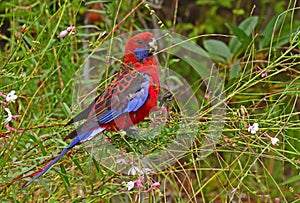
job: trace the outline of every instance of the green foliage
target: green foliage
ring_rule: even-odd
[[[207,40],[203,42],[204,46],[212,60],[217,61],[218,61],[225,64],[226,63],[231,61],[232,55],[232,54],[229,48],[224,42],[217,40]]]
[[[258,20],[258,18],[257,16],[253,16],[246,19],[237,27],[233,25],[229,24],[226,24],[228,28],[232,31],[235,37],[232,38],[229,42],[229,47],[231,51],[234,55],[237,55],[245,50],[251,42],[251,38],[249,37],[255,28],[257,24]]]
[[[252,202],[273,202],[277,196],[283,202],[296,202],[299,198],[299,151],[300,147],[299,132],[299,91],[300,87],[299,64],[300,43],[299,38],[299,8],[296,1],[272,0],[261,0],[255,6],[246,1],[216,0],[179,1],[178,11],[174,5],[156,5],[154,1],[149,1],[147,5],[138,0],[124,1],[97,0],[92,1],[1,1],[0,6],[0,25],[2,29],[7,19],[10,23],[9,30],[11,34],[6,36],[1,29],[0,37],[5,43],[0,52],[0,93],[6,94],[15,89],[18,100],[6,105],[0,104],[0,187],[0,202],[138,202],[137,199],[142,198],[149,202],[173,201],[178,202],[240,202],[246,199]],[[196,138],[189,151],[166,169],[144,176],[148,184],[142,189],[129,190],[121,183],[136,180],[137,176],[127,176],[106,166],[83,147],[78,146],[59,163],[26,190],[22,191],[21,186],[31,178],[20,179],[42,167],[68,144],[62,140],[76,126],[64,127],[65,123],[85,105],[74,100],[74,95],[80,94],[79,101],[89,97],[91,90],[77,88],[78,81],[76,77],[82,70],[87,59],[94,59],[96,69],[91,78],[79,82],[89,84],[98,81],[102,91],[119,67],[118,63],[109,68],[105,66],[109,52],[100,46],[104,43],[109,43],[112,37],[138,29],[142,30],[146,28],[170,29],[188,37],[189,44],[182,44],[181,48],[186,51],[183,60],[172,56],[178,51],[176,47],[167,55],[160,53],[159,57],[164,58],[167,63],[161,65],[163,74],[168,73],[167,67],[175,71],[190,83],[199,102],[199,118],[188,117],[196,121]],[[143,131],[139,134],[125,135],[115,132],[104,135],[111,138],[112,144],[123,151],[130,151],[142,155],[155,152],[169,144],[178,134],[181,119],[180,108],[175,103],[167,103],[170,114],[167,124],[148,131],[149,121],[139,124]],[[206,139],[214,129],[208,128],[214,109],[214,95],[210,95],[201,76],[209,78],[211,83],[217,82],[205,68],[209,63],[193,56],[193,54],[210,57],[224,82],[223,91],[225,95],[226,113],[222,134],[212,153],[204,159],[200,159]],[[85,13],[90,9],[102,16],[102,21],[84,25]],[[5,108],[10,109],[13,115],[21,115],[18,119],[10,121],[9,125],[17,130],[25,130],[21,133],[7,130],[4,120],[8,117]],[[72,24],[76,26],[76,33],[63,38],[59,37],[60,32]],[[259,123],[259,130],[255,135],[248,132],[247,127],[255,122]],[[155,180],[161,183],[159,190],[146,191]],[[94,3],[104,3],[101,10],[91,8]],[[279,139],[278,146],[272,145],[270,137]],[[180,38],[173,38],[172,44],[180,43]],[[0,96],[1,103],[6,101]],[[122,56],[113,56],[118,60]],[[197,45],[203,45],[203,49]]]

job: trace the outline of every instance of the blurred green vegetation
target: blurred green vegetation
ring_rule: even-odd
[[[139,198],[149,202],[274,202],[276,197],[280,198],[280,202],[299,202],[300,190],[299,165],[300,161],[299,122],[300,102],[299,98],[300,18],[300,2],[296,0],[236,0],[184,0],[176,1],[150,0],[144,3],[138,0],[126,1],[97,0],[91,1],[30,1],[0,1],[0,68],[0,92],[6,94],[12,90],[16,90],[18,97],[15,103],[0,106],[1,127],[0,132],[0,198],[1,202],[138,202]],[[102,43],[109,42],[112,37],[137,30],[156,29],[173,31],[200,45],[211,58],[225,84],[224,89],[226,96],[226,115],[222,138],[213,153],[202,161],[197,156],[201,151],[201,144],[208,131],[205,121],[213,114],[209,99],[205,98],[206,88],[199,74],[187,63],[171,55],[158,56],[169,60],[161,66],[169,67],[187,80],[194,90],[199,103],[199,131],[191,150],[177,163],[164,170],[149,175],[150,179],[160,181],[160,191],[147,192],[143,190],[128,191],[121,183],[133,179],[105,167],[82,147],[76,148],[69,158],[65,158],[25,191],[21,190],[22,185],[29,179],[13,181],[39,169],[67,144],[61,140],[75,127],[63,127],[70,117],[79,112],[80,107],[74,105],[74,95],[76,91],[76,78],[83,68],[88,55],[100,48]],[[3,121],[7,116],[4,108],[9,108],[14,115],[22,115],[18,120],[14,120],[9,124],[16,129],[25,129],[24,133],[8,132]],[[100,90],[104,89],[106,84],[117,70],[116,68],[99,67],[98,73],[101,73]],[[59,33],[71,25],[75,25],[76,33],[63,38],[59,38]],[[252,135],[247,130],[248,125],[258,121],[260,128],[259,134]],[[279,138],[279,146],[273,146],[265,134]],[[119,133],[114,133],[112,138],[120,138]],[[105,55],[100,54],[99,58],[105,62]],[[99,80],[97,73],[91,79]],[[162,132],[168,137],[168,128]]]

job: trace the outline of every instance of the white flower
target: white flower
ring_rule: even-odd
[[[128,190],[129,191],[133,189],[134,188],[134,184],[136,184],[132,181],[130,181],[126,183],[126,182],[121,183],[126,186]]]
[[[19,96],[15,95],[15,90],[12,90],[11,92],[7,94],[6,99],[7,102],[14,102],[18,97]]]
[[[5,112],[6,111],[8,115],[4,122],[7,124],[8,123],[12,120],[13,117],[11,111],[7,108],[5,108]]]
[[[269,134],[265,133],[264,135],[271,140],[271,144],[274,146],[278,145],[279,139],[275,137],[271,137]]]
[[[254,123],[251,127],[251,125],[249,125],[248,130],[248,132],[251,132],[251,134],[255,134],[259,129],[258,125],[259,127],[259,124],[258,123]]]
[[[259,128],[258,129],[259,124],[258,123],[254,123],[253,126],[253,127],[257,132]]]
[[[143,168],[144,174],[150,174],[152,171],[152,169],[148,168]]]
[[[131,175],[142,174],[142,172],[140,168],[138,167],[132,166],[134,167],[131,167],[128,171],[128,175]]]
[[[278,145],[279,139],[275,137],[271,137],[270,140],[271,138],[271,144],[275,146],[276,145]]]

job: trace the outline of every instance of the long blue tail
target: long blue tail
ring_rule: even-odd
[[[48,164],[31,180],[21,189],[25,189],[32,183],[41,176],[45,173],[56,163],[72,148],[77,144],[81,141],[80,140],[79,137],[76,137],[61,153]]]
[[[69,145],[55,158],[46,165],[34,178],[25,185],[22,189],[25,189],[37,179],[44,174],[56,163],[71,149],[76,145],[92,139],[96,136],[98,135],[106,129],[104,127],[100,127],[97,122],[91,121],[88,122],[84,123],[83,125],[76,130],[76,135],[77,135]]]

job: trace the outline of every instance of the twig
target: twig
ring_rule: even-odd
[[[50,127],[62,126],[66,125],[61,123],[59,124],[55,123],[57,124],[48,124],[37,126],[31,126],[27,128],[22,129],[18,129],[18,131],[24,131],[22,132],[35,129],[40,129]],[[16,131],[9,131],[1,133],[0,134],[0,138],[5,138],[6,136],[11,134],[15,132]]]

